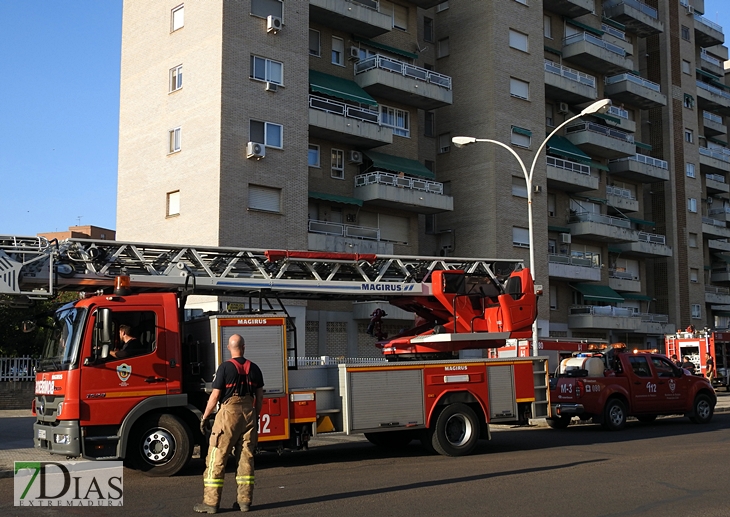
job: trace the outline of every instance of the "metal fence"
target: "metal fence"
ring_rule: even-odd
[[[730,100],[730,93],[724,91],[719,88],[713,86],[700,80],[696,80],[696,86],[709,92],[720,96],[727,100]]]
[[[617,139],[634,144],[634,136],[629,133],[591,122],[579,122],[581,123],[573,124],[566,129],[566,133],[569,134],[586,131],[602,134],[608,137]]]
[[[28,357],[17,357],[15,358],[0,358],[0,381],[31,381],[35,380],[35,370],[39,359]]]
[[[359,187],[371,184],[382,184],[402,188],[427,192],[442,195],[444,194],[443,183],[431,181],[420,178],[401,176],[390,172],[375,171],[355,176],[355,187]]]
[[[380,230],[376,228],[367,227],[334,222],[315,220],[308,220],[308,232],[315,233],[333,235],[351,238],[380,241]]]
[[[451,91],[451,77],[441,74],[385,56],[378,54],[362,60],[355,64],[355,75],[377,68],[385,70],[418,80],[434,84]]]
[[[581,164],[566,160],[557,158],[550,156],[546,156],[547,165],[581,174],[590,176],[591,174],[590,166],[588,165]]]
[[[657,92],[661,91],[659,84],[653,82],[633,74],[628,73],[625,73],[605,78],[605,84],[608,85],[618,83],[624,81],[628,81],[650,89]]]
[[[570,223],[583,222],[592,222],[609,225],[617,227],[631,229],[631,222],[627,219],[621,218],[589,212],[581,212],[570,215],[569,220]]]
[[[313,95],[309,95],[309,107],[315,109],[358,120],[379,124],[379,112],[376,110],[372,110],[355,106]]]
[[[552,61],[545,59],[544,66],[545,71],[561,76],[573,81],[595,88],[596,86],[596,78],[593,76],[573,69]]]
[[[584,32],[572,35],[565,38],[564,37],[563,44],[565,46],[582,41],[585,41],[592,44],[624,57],[626,56],[626,50],[619,46],[607,42],[589,33]]]

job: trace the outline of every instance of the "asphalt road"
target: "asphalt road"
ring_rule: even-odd
[[[427,454],[416,442],[396,452],[386,452],[362,441],[318,447],[306,452],[258,455],[254,515],[269,516],[391,516],[417,515],[423,517],[450,515],[529,516],[677,516],[728,517],[730,510],[727,485],[730,462],[730,414],[718,414],[709,425],[694,425],[685,418],[665,418],[648,425],[630,421],[626,430],[611,434],[594,425],[576,425],[560,432],[546,428],[517,428],[494,431],[492,442],[481,442],[475,455],[461,458],[448,458]],[[123,510],[13,508],[13,479],[0,479],[0,515],[117,514],[167,516],[193,515],[192,506],[201,499],[203,462],[194,459],[186,471],[174,478],[150,478],[129,469],[124,472],[125,505]],[[235,486],[233,470],[229,467],[223,499],[224,507],[233,503]]]

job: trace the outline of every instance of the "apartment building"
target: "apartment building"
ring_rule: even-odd
[[[117,231],[120,239],[215,245],[406,254],[529,258],[528,199],[524,175],[515,157],[500,145],[479,143],[457,150],[450,138],[463,135],[499,141],[534,166],[532,196],[537,281],[544,289],[538,325],[541,336],[608,339],[638,346],[659,346],[663,334],[688,326],[727,327],[730,322],[730,228],[726,227],[730,206],[730,151],[726,152],[730,97],[722,65],[727,56],[722,28],[703,17],[704,0],[421,0],[258,0],[203,2],[124,2]],[[375,304],[310,303],[295,309],[307,355],[372,355],[376,352],[364,329]],[[546,141],[546,135],[602,97],[613,101],[610,111],[574,119]],[[409,323],[410,315],[388,307],[391,334]]]

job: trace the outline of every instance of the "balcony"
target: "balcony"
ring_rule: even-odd
[[[715,149],[704,147],[699,147],[698,149],[700,156],[700,166],[702,171],[706,172],[724,174],[730,172],[730,154],[719,149]],[[724,184],[724,177],[722,182]]]
[[[714,286],[710,285],[705,285],[705,303],[730,305],[730,288]]]
[[[614,208],[623,212],[637,212],[639,209],[639,203],[632,192],[628,189],[621,188],[610,185],[606,187],[606,196],[609,206]]]
[[[706,189],[708,194],[713,195],[719,195],[726,194],[730,192],[730,185],[727,184],[724,176],[717,174],[705,174],[705,183]]]
[[[619,124],[622,130],[631,133],[636,133],[636,122],[629,119],[629,115],[627,110],[618,106],[610,106],[606,114],[606,115],[614,117],[621,119],[620,120]]]
[[[393,140],[393,129],[379,125],[379,111],[347,104],[322,97],[309,95],[309,134],[313,137],[330,140],[352,146],[363,148],[371,148],[384,145],[391,144]]]
[[[309,11],[310,21],[343,31],[370,38],[390,32],[393,26],[392,16],[378,12],[378,2],[374,0],[350,0],[346,1],[336,0],[309,0]]]
[[[659,20],[658,13],[656,9],[645,4],[637,0],[607,0],[603,2],[603,16],[610,18],[626,26],[629,31],[637,34],[640,38],[663,32],[663,24]]]
[[[576,18],[594,12],[594,0],[543,0],[543,8],[547,10],[558,14],[568,18]]]
[[[718,261],[713,263],[711,270],[710,278],[711,282],[730,282],[730,256],[720,256]]]
[[[670,257],[673,255],[671,247],[666,245],[666,236],[639,231],[637,240],[630,243],[616,244],[615,248],[619,249],[624,253],[628,255],[648,258],[665,257]]]
[[[708,242],[708,246],[710,250],[714,250],[725,251],[730,252],[730,244],[727,240],[723,240],[709,239]]]
[[[730,206],[721,206],[723,207],[711,208],[708,209],[708,215],[712,218],[718,220],[723,220],[726,222],[730,222]]]
[[[649,183],[659,181],[669,181],[670,175],[666,161],[639,154],[636,154],[632,156],[609,161],[609,169],[612,174],[629,179],[635,180],[639,180],[644,183]]]
[[[321,251],[359,253],[392,254],[394,244],[380,239],[380,229],[332,222],[315,220],[308,220],[308,249],[314,251]]]
[[[705,136],[710,136],[727,135],[727,127],[724,125],[722,117],[716,114],[707,111],[703,111],[703,124]]]
[[[666,106],[667,102],[666,96],[660,92],[660,85],[651,81],[629,73],[624,73],[614,76],[605,78],[605,85],[604,94],[613,100],[644,109]]]
[[[598,282],[601,278],[601,271],[600,267],[596,267],[590,259],[578,258],[565,255],[548,254],[549,272],[549,277],[570,280],[576,280]]]
[[[431,214],[453,210],[453,197],[443,194],[443,184],[422,178],[403,176],[390,172],[380,171],[372,171],[355,177],[355,184],[354,197],[372,205],[414,212],[421,214]]]
[[[631,227],[631,223],[628,219],[599,214],[588,212],[583,212],[570,215],[568,222],[571,234],[575,237],[582,237],[597,241],[617,243],[622,242],[636,242],[638,239],[638,232]]]
[[[600,177],[592,175],[590,166],[551,156],[547,156],[547,183],[549,187],[571,192],[576,192],[599,189]]]
[[[716,112],[726,116],[730,114],[730,93],[721,87],[716,86],[697,80],[697,100],[699,107],[705,110]]]
[[[641,292],[641,282],[639,278],[630,272],[613,269],[609,269],[609,287],[615,290],[626,292]]]
[[[640,324],[636,331],[637,333],[655,335],[660,335],[671,334],[677,329],[673,324],[669,322],[669,316],[664,314],[639,313],[634,316],[640,319]]]
[[[719,77],[724,77],[724,70],[723,61],[714,56],[709,54],[705,49],[701,49],[700,56],[700,64],[701,68]]]
[[[453,100],[451,77],[378,54],[355,63],[355,82],[362,88],[372,95],[422,109],[429,110],[452,104]]]
[[[588,154],[609,158],[619,158],[636,154],[636,148],[633,135],[626,132],[591,122],[580,122],[566,128],[566,136],[569,141],[580,148]]]
[[[726,227],[727,222],[708,217],[702,217],[702,234],[708,236],[717,237],[721,239],[726,239],[730,238],[730,228]]]
[[[696,13],[694,15],[694,23],[695,41],[702,47],[709,47],[723,44],[724,40],[723,30],[721,26]]]
[[[588,32],[582,32],[564,38],[562,51],[564,60],[575,63],[586,68],[602,74],[614,74],[633,69],[633,61],[626,57],[626,50],[620,46],[612,44]]]
[[[635,317],[632,309],[610,306],[592,306],[571,306],[569,310],[568,325],[569,329],[601,329],[612,330],[618,332],[636,332],[641,326],[641,317]]]
[[[596,78],[592,76],[546,59],[544,62],[545,74],[545,87],[546,97],[552,99],[574,104],[579,104],[594,101],[597,97]]]

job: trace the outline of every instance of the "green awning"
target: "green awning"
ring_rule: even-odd
[[[716,80],[712,80],[711,79],[710,84],[726,91],[730,91],[730,87],[729,87],[723,83],[719,82],[721,80],[719,79]]]
[[[349,197],[332,194],[309,191],[308,196],[309,198],[327,201],[344,204],[350,204],[360,206],[364,205],[362,200]]]
[[[696,73],[712,80],[720,80],[720,78],[721,77],[706,71],[699,68],[696,68]]]
[[[576,284],[570,284],[570,286],[577,290],[582,294],[585,301],[595,301],[611,303],[623,302],[624,298],[611,288],[609,286],[583,283],[578,283]]]
[[[520,134],[526,136],[530,137],[532,136],[532,132],[530,130],[515,126],[512,126],[512,132]]]
[[[633,143],[637,146],[635,147],[646,150],[650,151],[654,148],[649,144],[647,144],[640,142],[636,141]]]
[[[417,54],[413,53],[370,40],[356,37],[353,38],[357,42],[365,44],[374,48],[402,56],[414,60],[418,58]]]
[[[544,51],[557,55],[562,57],[562,53],[561,51],[548,46],[544,46]]]
[[[628,217],[629,221],[635,224],[637,224],[649,226],[655,226],[656,224],[655,222],[634,218]]]
[[[364,151],[364,155],[372,161],[375,168],[383,169],[394,172],[402,172],[410,175],[417,176],[429,179],[435,179],[435,174],[418,161],[377,152],[371,151]]]
[[[566,138],[562,136],[555,135],[548,140],[547,147],[547,152],[566,158],[579,161],[583,163],[592,161],[590,157]]]
[[[623,250],[622,249],[609,246],[608,248],[608,252],[610,253],[614,253],[619,254],[623,252]]]
[[[570,24],[582,29],[586,31],[594,34],[598,36],[603,36],[604,32],[601,30],[576,21],[572,19],[566,19],[565,21]]]
[[[310,89],[314,92],[334,97],[341,99],[371,106],[376,106],[379,104],[372,97],[353,81],[309,69],[309,77]]]
[[[588,165],[593,168],[604,171],[610,171],[609,167],[599,162],[592,161],[584,162],[586,161],[581,161],[581,163]]]
[[[621,124],[621,119],[604,113],[593,113],[590,115],[608,121],[618,124]]]
[[[655,300],[652,297],[645,295],[635,293],[631,293],[621,292],[623,293],[618,293],[626,300],[632,300],[645,301],[649,302]]]
[[[620,30],[625,32],[626,30],[626,26],[612,19],[608,18],[604,16],[603,18],[602,16],[602,22],[606,24],[614,27]]]
[[[570,228],[566,227],[557,226],[553,226],[549,225],[548,227],[548,231],[551,232],[566,233],[570,233]]]
[[[721,254],[717,253],[719,254],[714,254],[714,257],[719,260],[724,262],[730,264],[730,255],[725,254]]]

